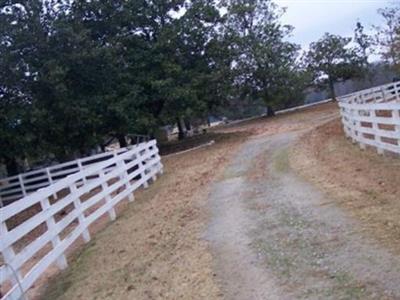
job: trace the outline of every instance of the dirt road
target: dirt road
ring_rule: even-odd
[[[257,135],[245,143],[226,169],[223,178],[215,184],[209,198],[213,214],[206,236],[211,246],[217,278],[226,299],[400,299],[400,258],[364,235],[362,228],[356,220],[350,217],[328,196],[311,184],[302,179],[293,171],[289,162],[289,149],[305,131],[289,131],[270,136]]]

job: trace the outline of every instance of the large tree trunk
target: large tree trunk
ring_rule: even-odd
[[[119,144],[121,148],[127,147],[127,142],[124,134],[117,134],[116,137],[118,140]]]
[[[273,106],[267,105],[267,117],[270,117],[275,116],[275,112],[272,107]]]
[[[192,128],[191,124],[189,119],[185,118],[184,121],[186,131],[190,131]]]
[[[6,158],[5,160],[5,164],[8,176],[10,176],[17,175],[19,172],[19,166],[17,160],[14,158]]]
[[[178,139],[180,140],[184,139],[185,135],[185,134],[181,121],[179,117],[176,118],[176,119],[178,130]]]
[[[329,85],[330,94],[332,99],[335,101],[337,100],[336,97],[335,89],[334,85],[334,81],[329,77],[328,81]]]
[[[275,112],[270,103],[272,102],[271,98],[272,99],[270,94],[269,93],[268,89],[265,89],[263,92],[263,98],[265,105],[266,103],[267,111],[267,117],[271,117],[275,116]],[[267,84],[265,81],[265,85]]]

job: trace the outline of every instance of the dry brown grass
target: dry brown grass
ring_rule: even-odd
[[[95,237],[91,243],[75,258],[69,269],[53,279],[48,288],[42,295],[41,299],[218,299],[221,295],[214,279],[211,263],[211,256],[207,248],[207,243],[200,238],[208,217],[207,198],[211,182],[217,178],[228,160],[245,138],[246,134],[232,135],[227,134],[220,137],[213,146],[164,159],[165,174],[148,189],[136,195],[136,201],[128,207],[119,219]]]
[[[334,115],[339,115],[337,103],[327,103],[295,112],[286,113],[270,118],[264,117],[226,126],[222,126],[214,130],[217,132],[250,132],[255,135],[271,135],[289,131],[308,129],[315,124],[319,124],[321,121]]]
[[[400,254],[400,245],[398,241],[400,234],[400,180],[400,159],[396,158],[380,156],[373,149],[363,150],[345,138],[339,119],[315,129],[304,137],[292,151],[291,160],[292,166],[302,175],[330,194],[336,203],[355,218],[360,221],[366,233],[372,236],[395,252]]]

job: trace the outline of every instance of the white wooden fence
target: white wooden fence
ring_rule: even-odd
[[[90,240],[89,225],[107,213],[112,221],[116,218],[115,206],[123,199],[134,200],[133,192],[141,186],[147,187],[150,180],[155,180],[158,173],[162,173],[162,166],[155,139],[146,143],[142,143],[115,155],[106,160],[87,167],[29,195],[6,206],[0,208],[0,254],[0,282],[4,295],[1,299],[23,299],[26,292],[47,269],[54,262],[62,269],[67,266],[65,254],[67,249],[81,236],[86,242]],[[4,286],[9,288],[4,292]],[[17,222],[21,217],[22,221]]]
[[[122,148],[117,150],[103,153],[52,166],[24,173],[14,176],[0,179],[0,207],[19,199],[41,188],[48,186],[61,179],[66,177],[71,174],[81,171],[89,166],[99,162],[107,160],[129,150],[126,148]]]
[[[342,120],[346,136],[351,138],[355,142],[359,143],[361,148],[365,148],[367,145],[375,147],[380,154],[383,154],[385,150],[394,153],[400,154],[400,82],[393,83],[380,86],[343,96],[338,99],[341,112]]]

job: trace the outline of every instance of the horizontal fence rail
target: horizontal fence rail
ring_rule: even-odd
[[[359,143],[361,148],[365,148],[368,145],[376,148],[379,154],[383,154],[385,150],[394,153],[400,154],[400,82],[396,82],[378,87],[376,87],[343,96],[338,99],[341,112],[343,126],[346,136],[351,138],[355,143]]]
[[[348,103],[348,104],[352,103],[356,104],[375,103],[381,103],[398,102],[400,98],[400,81],[391,83],[368,89],[362,90],[357,92],[342,96],[338,99],[340,103]]]
[[[48,268],[51,264],[56,263],[59,269],[67,268],[66,251],[81,236],[86,243],[90,240],[89,226],[102,216],[107,214],[112,221],[116,218],[115,206],[124,199],[134,200],[133,192],[141,187],[147,187],[150,180],[154,181],[158,173],[162,173],[162,166],[155,139],[132,147],[117,155],[111,155],[109,159],[97,163],[57,181],[0,209],[0,286],[3,296],[0,300],[22,299],[27,291]]]
[[[107,160],[115,156],[128,151],[127,148],[121,148],[116,150],[103,153],[52,166],[45,168],[31,171],[14,176],[0,179],[0,207],[4,206],[29,194],[39,189],[50,185],[61,179],[65,178],[69,175],[83,170],[89,166],[99,162]]]

